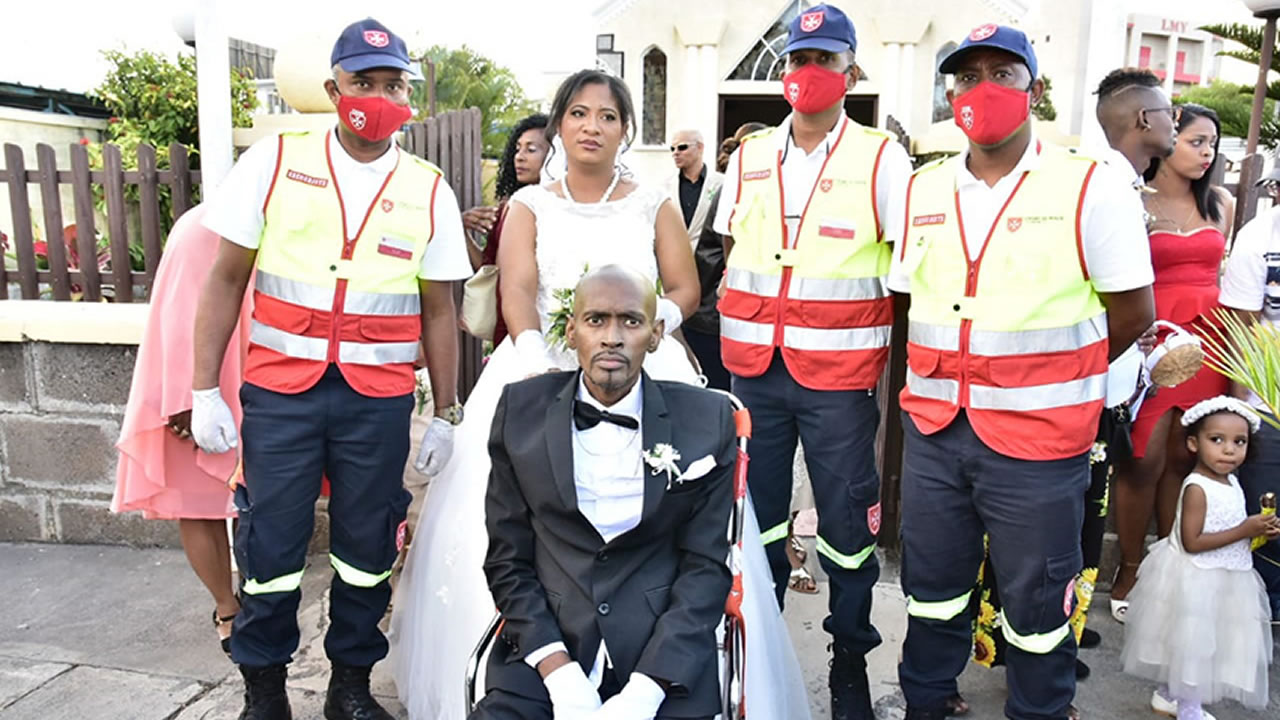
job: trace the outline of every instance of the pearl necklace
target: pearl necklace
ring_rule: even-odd
[[[611,196],[617,185],[622,175],[616,169],[612,176],[611,181],[600,200],[596,203],[597,205],[606,203]],[[561,184],[565,196],[570,202],[577,203],[577,202],[570,192],[567,180],[567,172],[565,177]]]

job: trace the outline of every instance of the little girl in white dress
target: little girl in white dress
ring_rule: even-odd
[[[1131,594],[1122,659],[1125,672],[1162,683],[1150,699],[1153,710],[1185,720],[1212,718],[1200,705],[1230,698],[1250,707],[1264,708],[1268,698],[1267,667],[1273,657],[1269,607],[1261,579],[1253,569],[1249,546],[1252,537],[1280,537],[1280,521],[1273,515],[1246,516],[1244,495],[1233,471],[1244,461],[1251,433],[1259,430],[1260,418],[1242,402],[1221,395],[1195,404],[1182,418],[1188,448],[1196,458],[1196,467],[1183,483],[1173,533],[1153,545],[1139,569],[1137,582]]]

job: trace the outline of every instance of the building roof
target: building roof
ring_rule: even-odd
[[[13,107],[32,111],[93,118],[107,118],[111,116],[110,111],[99,101],[85,94],[59,89],[53,89],[16,83],[0,82],[0,106]]]

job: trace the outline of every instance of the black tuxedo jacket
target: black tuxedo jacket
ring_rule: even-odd
[[[667,488],[667,476],[644,465],[643,512],[638,526],[607,543],[578,509],[573,467],[572,408],[578,386],[577,371],[546,374],[507,386],[498,402],[489,443],[492,467],[486,498],[486,522],[489,538],[485,569],[492,595],[505,622],[487,667],[487,686],[538,700],[549,698],[539,675],[523,661],[526,654],[562,640],[573,658],[589,674],[603,638],[619,681],[625,684],[633,670],[670,684],[661,713],[670,716],[708,717],[720,711],[716,632],[732,581],[726,564],[736,448],[731,404],[722,395],[681,383],[654,381],[643,375],[642,450],[665,442],[680,452],[679,470],[710,454],[716,461],[714,469],[697,479]]]

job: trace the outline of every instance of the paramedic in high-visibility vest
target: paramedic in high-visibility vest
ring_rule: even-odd
[[[871,622],[872,589],[880,573],[875,551],[880,522],[879,484],[873,444],[880,418],[875,389],[887,359],[894,306],[885,283],[891,260],[888,228],[902,219],[901,203],[912,168],[905,151],[892,134],[855,123],[844,114],[844,101],[857,79],[855,28],[845,13],[832,5],[818,5],[799,13],[790,24],[782,91],[793,111],[779,126],[746,136],[729,162],[713,229],[725,236],[726,270],[719,303],[723,365],[732,373],[732,391],[749,407],[754,423],[748,481],[781,606],[791,568],[785,552],[797,438],[802,442],[818,514],[817,555],[830,580],[829,614],[822,625],[834,638],[829,680],[833,719],[873,718],[864,655],[881,642]]]
[[[391,596],[389,581],[411,496],[402,485],[415,392],[414,361],[424,351],[436,408],[415,465],[432,475],[450,459],[454,426],[462,420],[455,394],[458,349],[452,282],[471,275],[456,199],[437,167],[400,149],[391,137],[411,116],[409,78],[416,73],[403,41],[371,17],[346,27],[330,55],[333,77],[324,84],[339,116],[334,130],[282,134],[259,142],[245,152],[212,199],[204,224],[224,238],[200,303],[196,327],[192,433],[206,452],[242,452],[244,479],[234,492],[239,521],[234,550],[242,578],[240,611],[234,621],[230,648],[247,685],[242,720],[290,718],[285,672],[300,639],[296,613],[322,475],[330,481],[330,625],[324,644],[333,667],[324,708],[325,719],[391,720],[369,692],[370,668],[387,654],[388,643],[378,628]],[[243,407],[242,444],[217,385],[218,367],[251,275],[253,311],[241,399]]]
[[[1152,274],[1146,233],[1128,181],[1091,158],[1036,140],[1029,110],[1045,93],[1033,47],[1021,30],[986,24],[975,29],[940,66],[955,82],[947,95],[969,146],[960,155],[919,168],[909,183],[901,238],[896,239],[890,289],[910,295],[907,381],[900,398],[906,435],[902,487],[903,589],[907,597],[908,627],[899,672],[909,720],[939,720],[966,708],[956,685],[972,649],[970,601],[987,536],[1003,609],[1000,624],[1007,643],[1007,717],[1019,720],[1074,718],[1076,640],[1068,623],[1076,600],[1073,582],[1082,566],[1080,531],[1090,473],[1089,461],[1106,392],[1108,362],[1134,342],[1153,321]]]

